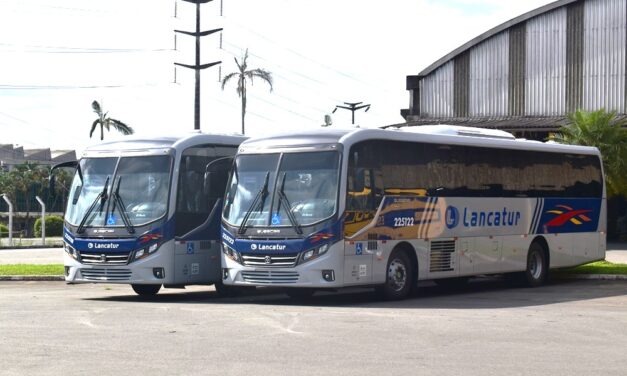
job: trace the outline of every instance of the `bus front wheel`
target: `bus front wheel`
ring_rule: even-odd
[[[132,284],[132,289],[140,296],[152,296],[156,295],[159,291],[161,287],[161,285],[144,284]]]
[[[530,245],[527,258],[527,265],[525,273],[525,280],[528,287],[535,287],[543,285],[546,281],[548,274],[548,262],[544,247],[540,244],[535,242]]]
[[[381,286],[377,287],[377,292],[386,300],[396,300],[405,299],[412,289],[412,285],[414,282],[414,269],[410,259],[406,252],[399,250],[394,250],[391,254],[388,260],[386,272],[386,282]]]

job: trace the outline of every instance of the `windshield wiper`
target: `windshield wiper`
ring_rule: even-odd
[[[100,201],[100,207],[99,212],[101,213],[105,203],[108,198],[108,186],[110,178],[108,175],[102,191],[99,193],[85,213],[77,229],[77,233],[80,234],[84,232],[85,226],[88,218],[92,213],[95,209],[98,204],[99,199]],[[95,215],[92,215],[89,221],[91,223]]]
[[[266,197],[268,193],[267,189],[269,180],[269,176],[270,172],[268,171],[266,174],[263,186],[261,188],[257,193],[253,201],[250,206],[246,212],[241,224],[238,230],[238,234],[243,234],[246,230],[246,224],[249,219],[250,215],[255,211],[257,211],[257,203],[261,201],[261,206],[263,209],[263,204]]]
[[[298,222],[292,211],[292,207],[289,200],[284,192],[284,188],[286,177],[286,172],[284,172],[282,178],[278,192],[279,196],[279,200],[278,204],[277,213],[280,213],[281,203],[283,201],[285,201],[287,209],[286,211],[288,218],[291,222],[292,226],[299,235],[302,235],[303,231],[302,232],[301,226]]]
[[[122,178],[121,175],[118,179],[118,183],[113,194],[113,203],[111,211],[112,216],[116,208],[116,203],[119,204],[120,209],[119,211],[123,222],[128,232],[131,234],[135,233],[135,230],[126,212],[126,206],[123,201],[119,193]]]

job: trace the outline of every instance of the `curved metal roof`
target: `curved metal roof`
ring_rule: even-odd
[[[552,3],[548,4],[524,14],[510,20],[500,25],[495,27],[464,44],[438,60],[419,73],[418,76],[426,76],[460,54],[468,50],[495,35],[501,32],[537,16],[551,11],[558,8],[577,2],[578,0],[559,0]]]

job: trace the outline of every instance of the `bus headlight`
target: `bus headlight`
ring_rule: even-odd
[[[75,248],[65,242],[64,243],[64,249],[67,254],[76,260],[78,260],[78,253]]]
[[[311,249],[302,253],[300,259],[299,264],[312,260],[324,254],[329,250],[330,244],[325,244],[321,246],[316,248]]]
[[[236,262],[241,264],[239,253],[229,246],[223,242],[222,245],[222,252],[230,259]]]
[[[146,257],[151,254],[155,253],[158,249],[160,245],[159,243],[155,243],[147,247],[136,250],[133,259],[135,261]]]

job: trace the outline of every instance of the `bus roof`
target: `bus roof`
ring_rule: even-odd
[[[326,128],[304,131],[296,131],[261,137],[252,138],[241,144],[240,151],[253,153],[262,149],[278,149],[317,146],[325,144],[341,144],[348,147],[360,141],[373,140],[385,140],[419,142],[450,144],[489,147],[519,150],[532,150],[553,152],[600,155],[599,150],[593,147],[567,145],[550,142],[542,142],[523,139],[517,139],[510,133],[498,130],[447,125],[431,125],[428,126],[379,129],[380,128]]]
[[[186,148],[190,146],[206,144],[229,145],[238,145],[248,138],[240,135],[230,135],[208,134],[197,132],[190,132],[190,133],[179,135],[151,137],[145,136],[128,136],[121,140],[109,141],[87,147],[82,155],[102,152],[131,151],[138,151],[154,149],[175,148]]]

